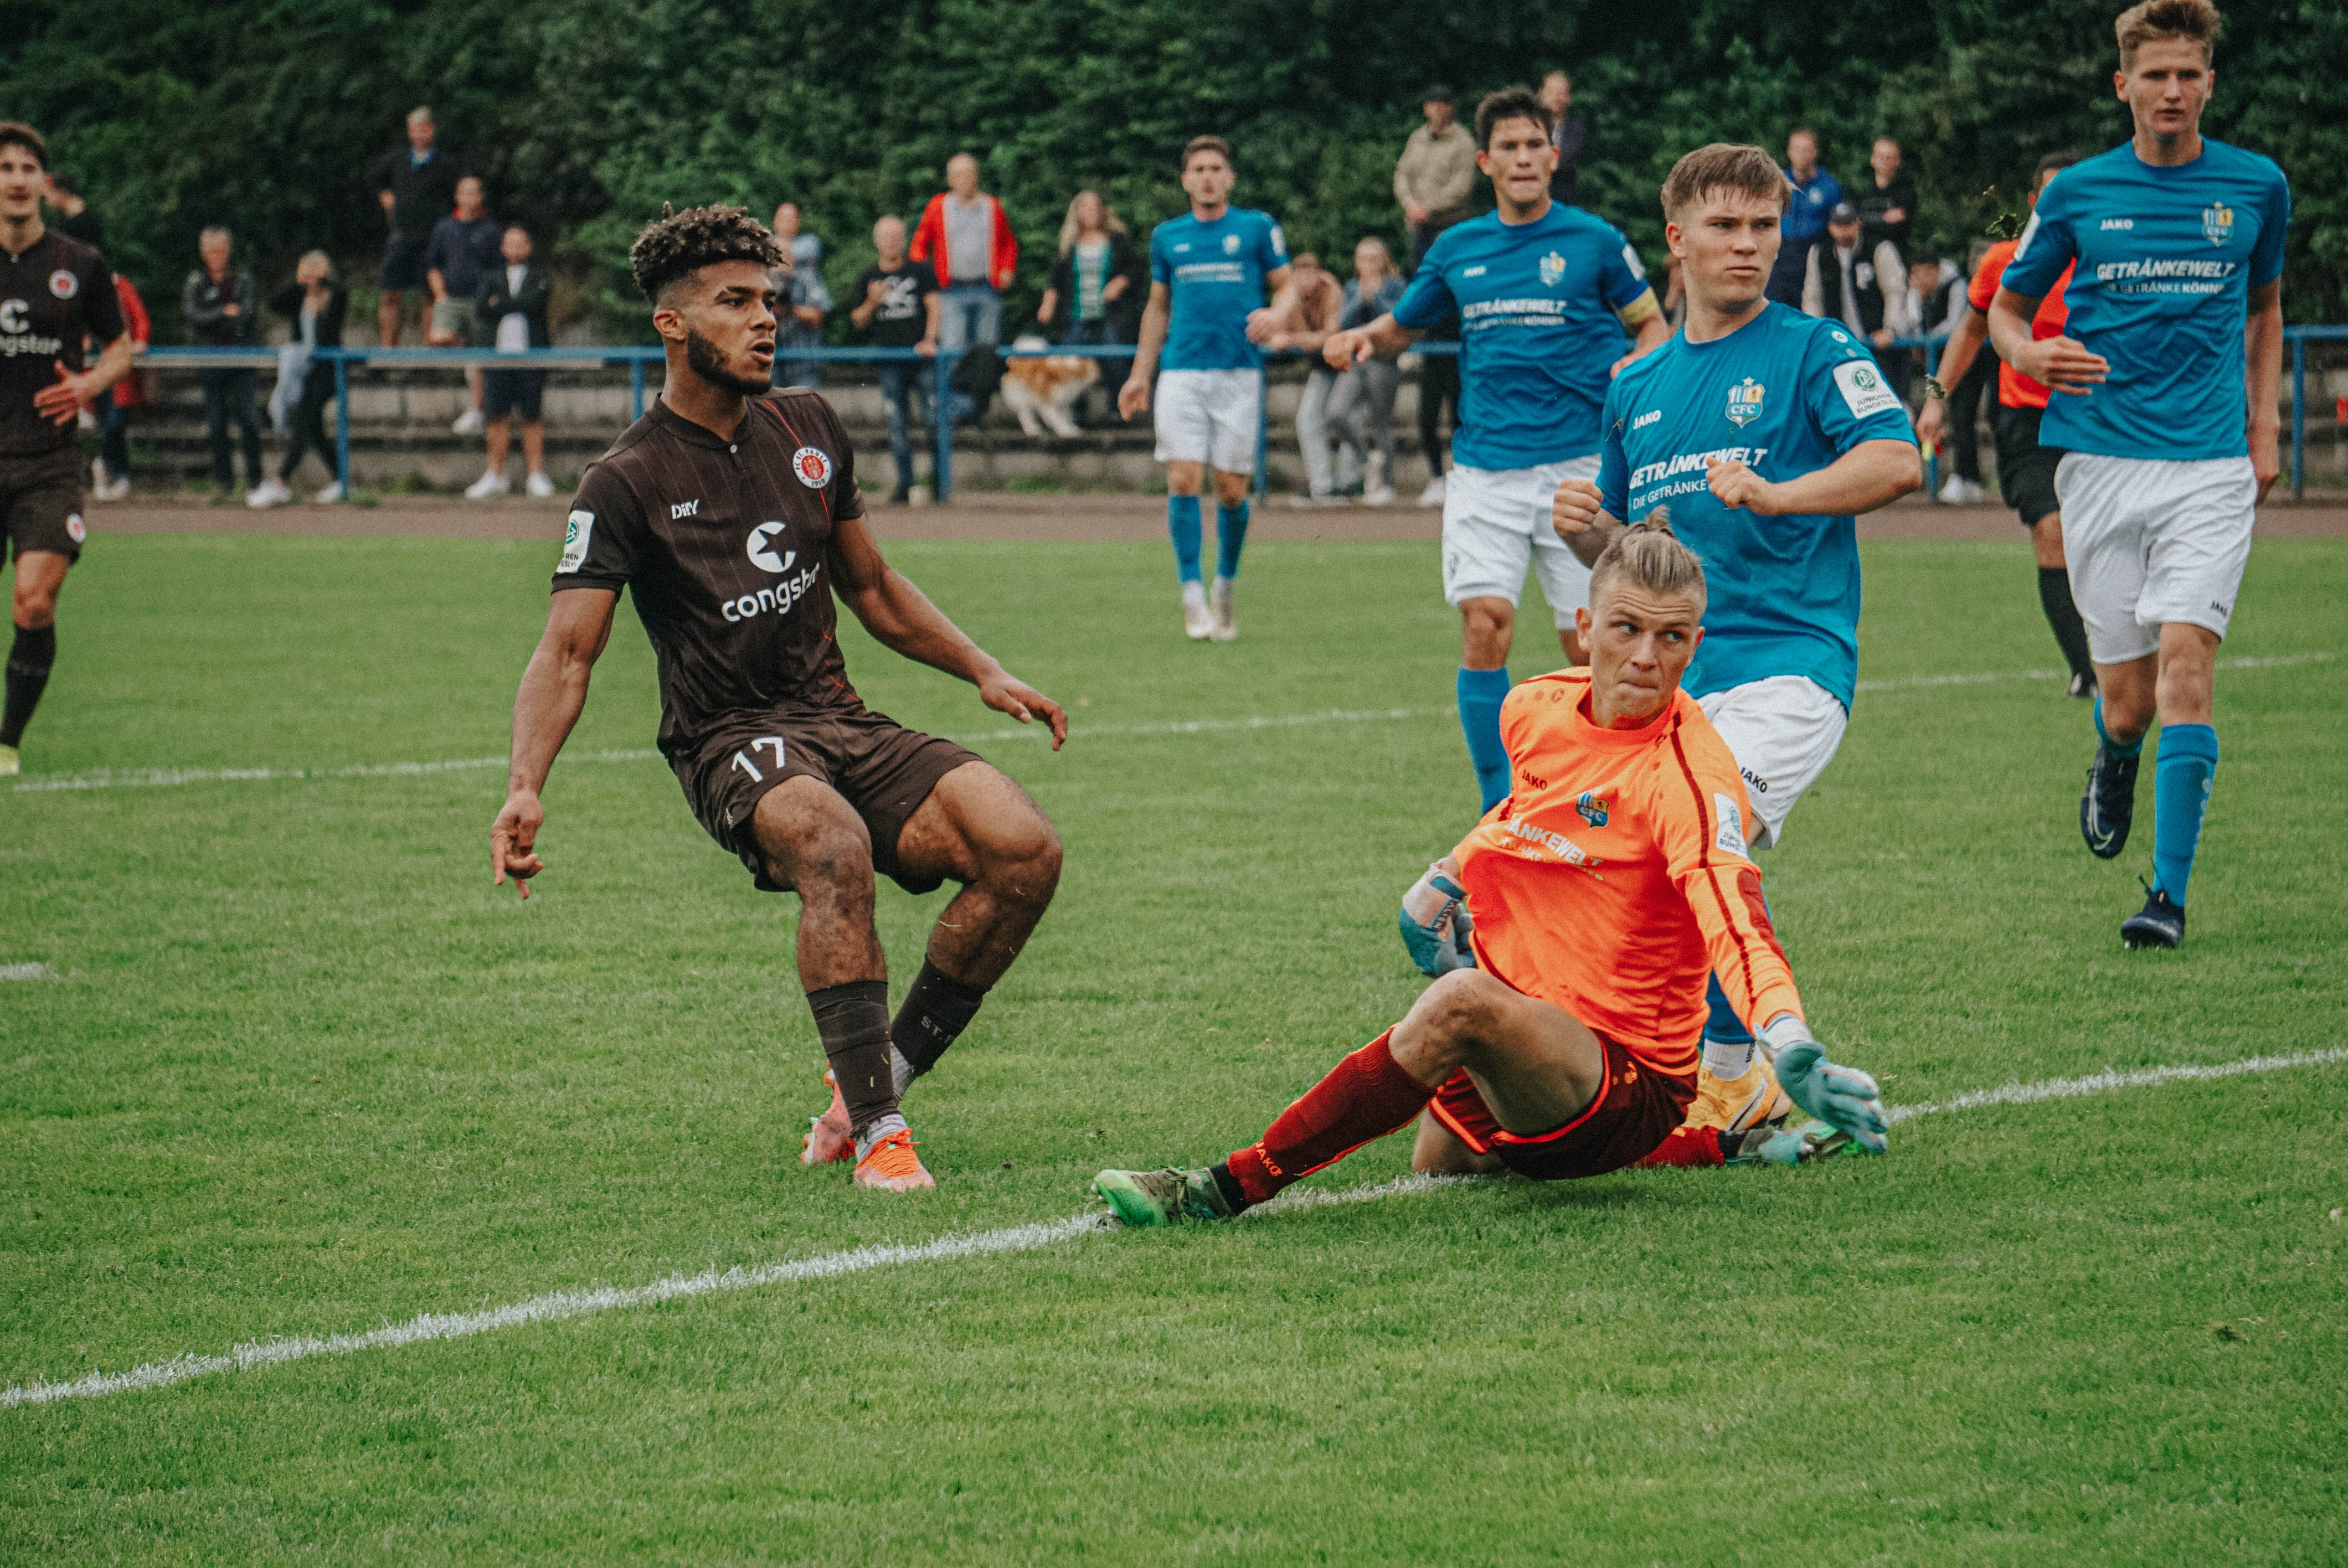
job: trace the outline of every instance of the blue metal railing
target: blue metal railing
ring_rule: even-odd
[[[631,421],[644,414],[647,364],[664,362],[664,348],[651,344],[544,348],[505,354],[484,348],[327,348],[314,356],[335,366],[336,407],[335,474],[346,495],[351,486],[348,379],[351,365],[526,368],[626,364],[631,374]],[[953,369],[961,354],[943,351],[926,356],[915,349],[852,346],[778,350],[777,360],[864,364],[927,362],[934,367],[931,413],[935,442],[932,489],[936,501],[949,501],[953,487]],[[2293,392],[2291,470],[2294,499],[2304,499],[2307,342],[2348,340],[2348,325],[2286,326]],[[160,346],[149,350],[142,362],[160,368],[273,368],[278,358],[275,347],[221,348]],[[1051,345],[1041,350],[997,349],[1004,358],[1075,356],[1130,361],[1138,351],[1132,344]],[[1927,374],[1936,372],[1946,333],[1894,338],[1891,348],[1924,350]],[[1254,492],[1264,494],[1268,425],[1261,395]],[[1940,486],[1938,451],[1926,456],[1927,495],[1936,503]],[[1457,354],[1457,342],[1421,342],[1408,352],[1423,354]]]

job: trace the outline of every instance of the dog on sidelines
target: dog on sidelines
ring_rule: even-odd
[[[1100,379],[1097,362],[1086,356],[1056,355],[1047,357],[1007,357],[1000,392],[1005,405],[1016,416],[1024,432],[1031,436],[1043,435],[1045,426],[1056,436],[1074,436],[1081,434],[1070,413],[1082,395]],[[1033,333],[1019,336],[1012,346],[1017,351],[1039,351],[1050,346],[1044,337]]]

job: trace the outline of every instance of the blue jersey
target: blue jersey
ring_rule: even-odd
[[[1169,370],[1254,369],[1263,364],[1260,351],[1244,334],[1248,314],[1266,304],[1264,277],[1289,265],[1281,228],[1266,212],[1228,207],[1222,216],[1209,223],[1189,213],[1157,225],[1150,241],[1151,278],[1170,287],[1170,321],[1159,368]]]
[[[2001,282],[2020,295],[2043,297],[2075,258],[2078,265],[2064,294],[2070,313],[2065,333],[2110,363],[2109,377],[2086,395],[2051,395],[2039,438],[2047,446],[2103,456],[2186,460],[2239,456],[2247,453],[2244,333],[2250,288],[2271,283],[2281,275],[2291,200],[2286,178],[2272,159],[2207,138],[2200,157],[2180,167],[2147,166],[2128,144],[2065,169],[2047,185]]]
[[[1690,695],[1704,695],[1773,676],[1807,676],[1849,708],[1855,693],[1861,589],[1854,519],[1849,516],[1765,516],[1720,505],[1705,483],[1708,462],[1742,461],[1766,480],[1781,482],[1824,468],[1863,441],[1915,438],[1904,405],[1885,382],[1873,354],[1840,324],[1770,302],[1755,319],[1723,339],[1691,344],[1682,333],[1623,369],[1608,395],[1599,486],[1605,511],[1628,522],[1667,506],[1673,530],[1704,565],[1708,593],[1704,637],[1683,682]]]
[[[1611,365],[1627,351],[1617,311],[1636,302],[1649,288],[1637,255],[1620,231],[1578,208],[1553,203],[1542,218],[1509,226],[1495,212],[1449,227],[1429,248],[1394,315],[1404,327],[1426,329],[1458,313],[1461,400],[1451,449],[1455,462],[1488,470],[1520,469],[1596,453]]]

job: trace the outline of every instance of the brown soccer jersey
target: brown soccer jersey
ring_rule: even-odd
[[[574,504],[553,589],[629,587],[656,654],[663,706],[659,747],[673,758],[730,713],[797,710],[811,714],[860,707],[836,639],[829,563],[835,521],[862,516],[850,446],[834,410],[816,393],[801,390],[750,400],[745,421],[730,441],[655,403],[586,473]]]
[[[33,403],[36,392],[57,381],[57,362],[77,373],[83,369],[85,336],[105,346],[126,331],[112,273],[97,250],[51,229],[26,252],[13,255],[0,248],[0,457],[40,456],[75,445],[78,437],[72,421],[60,426],[44,416]]]

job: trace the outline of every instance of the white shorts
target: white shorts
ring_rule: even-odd
[[[1594,455],[1515,470],[1485,470],[1454,464],[1447,478],[1443,521],[1443,568],[1446,598],[1455,607],[1475,598],[1500,598],[1513,606],[1519,601],[1528,565],[1536,569],[1559,628],[1572,626],[1574,610],[1587,604],[1591,570],[1570,551],[1551,523],[1551,501],[1560,483],[1569,478],[1595,480],[1601,460]]]
[[[1848,712],[1830,692],[1806,677],[1776,675],[1698,698],[1699,704],[1729,749],[1745,778],[1756,825],[1749,843],[1756,851],[1776,844],[1794,804],[1820,776],[1833,758],[1848,723]]]
[[[1200,462],[1226,474],[1253,475],[1260,432],[1262,382],[1261,372],[1250,369],[1171,370],[1159,373],[1153,395],[1157,462]]]
[[[2157,651],[2160,626],[2172,622],[2198,625],[2224,637],[2250,548],[2257,491],[2254,470],[2248,456],[2199,460],[2137,459],[2071,452],[2061,459],[2054,476],[2070,580],[2095,661],[2108,665],[2137,661]]]

